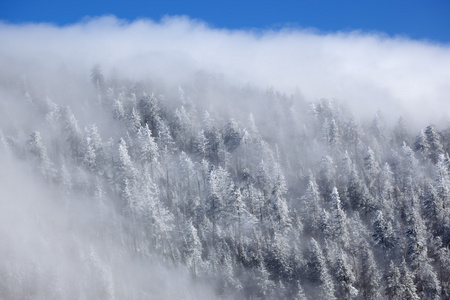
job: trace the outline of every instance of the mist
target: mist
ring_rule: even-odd
[[[448,121],[448,106],[450,62],[450,49],[448,45],[422,41],[411,40],[406,37],[392,37],[374,32],[349,32],[323,33],[313,29],[287,28],[276,30],[228,30],[213,28],[202,22],[184,17],[167,17],[158,22],[148,20],[124,21],[111,16],[97,18],[88,18],[79,23],[62,27],[46,24],[0,25],[0,35],[5,42],[0,49],[2,74],[32,77],[42,81],[43,86],[52,85],[64,69],[85,79],[93,65],[100,64],[106,75],[114,74],[134,80],[152,79],[161,81],[170,87],[189,85],[198,72],[222,76],[226,80],[241,86],[249,85],[264,89],[271,87],[283,93],[300,95],[310,102],[324,98],[346,102],[357,115],[370,116],[380,108],[389,119],[396,120],[400,116],[422,126],[433,121]]]
[[[125,221],[116,215],[110,204],[101,202],[98,198],[90,197],[82,193],[70,195],[52,187],[34,173],[33,168],[9,154],[2,147],[0,161],[0,179],[2,188],[0,190],[0,255],[1,297],[7,299],[215,299],[213,289],[206,285],[192,280],[187,270],[181,266],[168,266],[155,258],[150,260],[127,250],[122,245],[127,241],[123,230]]]
[[[0,83],[0,297],[15,299],[260,299],[365,299],[368,294],[378,299],[392,296],[390,274],[398,271],[412,282],[402,282],[416,297],[430,295],[450,296],[448,256],[450,226],[448,210],[450,173],[450,101],[450,45],[373,32],[321,32],[315,29],[286,27],[275,30],[224,30],[184,16],[166,17],[157,22],[143,19],[130,22],[111,16],[88,18],[71,25],[0,23]]]

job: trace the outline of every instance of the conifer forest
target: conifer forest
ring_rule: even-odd
[[[104,71],[105,65],[91,65],[81,77],[71,72],[71,65],[62,66],[50,84],[31,76],[0,74],[0,299],[7,299],[405,299],[450,299],[450,128],[430,122],[418,128],[413,120],[400,117],[391,123],[385,117],[388,106],[373,111],[369,118],[361,117],[348,105],[334,99],[309,99],[300,95],[225,80],[220,74],[204,71],[196,72],[188,85],[165,85],[157,78],[135,78]]]

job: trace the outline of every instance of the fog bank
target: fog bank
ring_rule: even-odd
[[[309,101],[313,101],[324,98],[346,102],[356,114],[371,115],[380,108],[389,118],[397,119],[400,115],[424,126],[428,123],[448,120],[450,85],[450,47],[401,37],[389,37],[379,33],[351,32],[323,33],[310,30],[287,28],[274,31],[242,30],[227,30],[212,28],[203,22],[185,17],[168,17],[159,22],[148,20],[124,21],[111,16],[97,18],[90,18],[73,25],[58,27],[48,24],[0,25],[0,39],[6,42],[0,48],[0,79],[24,76],[39,78],[43,86],[55,84],[65,72],[87,79],[93,64],[100,64],[105,74],[138,80],[150,79],[160,81],[169,86],[185,85],[191,83],[198,71],[218,75],[231,82],[242,86],[249,85],[265,89],[271,87],[284,93],[301,95]]]
[[[69,196],[59,192],[36,175],[30,165],[5,153],[0,145],[0,179],[1,183],[0,196],[0,275],[2,282],[0,286],[0,298],[5,299],[215,299],[212,289],[194,281],[183,267],[172,267],[132,252],[124,246],[125,238],[120,218],[113,213],[110,203],[99,207],[98,200],[84,196],[80,193]]]

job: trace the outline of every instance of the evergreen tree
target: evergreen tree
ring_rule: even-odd
[[[382,294],[382,286],[381,282],[380,269],[375,260],[373,256],[372,250],[369,248],[363,248],[361,252],[361,276],[359,286],[361,291],[359,293],[362,297],[362,299],[373,300],[378,300],[383,299]]]
[[[128,181],[128,184],[134,185],[136,178],[137,173],[133,165],[130,157],[128,153],[127,145],[124,139],[122,137],[119,141],[117,150],[115,154],[114,162],[115,178],[115,183],[122,192],[125,187],[125,182]]]
[[[334,275],[336,279],[337,284],[337,288],[336,295],[338,299],[349,299],[353,298],[358,295],[358,290],[354,286],[355,280],[355,276],[353,271],[351,267],[346,258],[341,251],[339,251],[336,260],[334,264]]]
[[[380,145],[384,144],[385,138],[386,140],[385,123],[384,118],[379,110],[375,114],[370,127],[370,132],[378,143]]]
[[[401,282],[401,275],[400,271],[393,261],[390,261],[389,269],[388,270],[386,276],[386,295],[387,295],[389,299],[396,300],[400,300],[404,299],[405,292],[403,284]]]
[[[334,285],[331,278],[329,274],[329,270],[324,256],[318,244],[315,239],[311,239],[309,243],[308,266],[308,276],[310,280],[317,288],[317,293],[314,297],[322,299],[336,299],[335,294],[335,290]]]
[[[86,135],[85,140],[85,144],[83,164],[92,172],[96,172],[97,173],[101,172],[102,168],[105,163],[105,156],[100,136],[98,133],[97,126],[94,124],[85,128]]]
[[[177,143],[181,150],[188,151],[193,151],[193,145],[195,133],[195,126],[193,121],[191,117],[186,110],[184,106],[180,106],[182,107],[176,109],[175,114],[175,119],[172,123],[173,132],[175,137],[178,141]]]
[[[436,209],[434,217],[436,221],[436,226],[440,234],[442,234],[442,239],[444,246],[450,245],[450,209],[448,203],[450,200],[450,178],[449,169],[445,162],[445,157],[442,155],[440,155],[435,167],[435,180],[434,184],[437,196],[435,201],[431,202],[429,207],[427,208],[432,210],[427,212],[428,214],[433,213],[433,205]]]
[[[210,151],[209,142],[206,137],[204,133],[204,130],[201,130],[198,135],[197,138],[196,143],[196,147],[195,149],[198,154],[198,155],[201,160],[205,159],[210,156]]]
[[[322,197],[328,202],[331,194],[335,185],[336,172],[333,160],[330,156],[327,155],[321,158],[319,175],[317,181]]]
[[[302,199],[303,218],[305,219],[305,232],[309,233],[313,236],[317,237],[318,232],[319,228],[319,223],[321,211],[321,204],[320,206],[321,199],[315,183],[313,178],[308,181],[306,192]]]
[[[189,220],[182,227],[184,236],[182,238],[183,243],[182,246],[182,256],[185,264],[191,271],[194,277],[198,277],[202,268],[202,257],[201,259],[202,251],[202,246],[199,238],[197,234],[197,230]]]
[[[430,264],[426,263],[421,265],[418,275],[417,289],[420,299],[435,300],[441,299],[441,287],[438,279],[433,269]]]
[[[407,217],[408,219],[408,225],[406,233],[407,245],[407,250],[406,252],[409,264],[414,268],[418,268],[424,263],[429,261],[427,254],[426,228],[420,215],[418,208],[413,206],[410,211]]]
[[[397,172],[397,177],[399,180],[399,186],[402,192],[413,190],[416,184],[417,179],[419,174],[420,174],[418,166],[418,162],[412,150],[409,146],[404,143],[402,148],[400,160],[399,165],[401,167]]]
[[[226,124],[224,132],[224,143],[226,147],[227,151],[231,152],[233,151],[240,145],[242,137],[242,134],[237,123],[232,119]]]
[[[148,94],[144,92],[140,98],[138,102],[138,109],[142,117],[143,124],[147,124],[150,131],[153,133],[154,137],[161,136],[159,131],[161,128],[160,122],[161,124],[160,107],[159,102],[154,93]]]
[[[386,253],[391,249],[393,249],[396,245],[396,240],[392,226],[391,222],[384,218],[383,213],[377,210],[375,220],[373,224],[373,233],[372,235],[374,239],[377,246],[378,246]]]
[[[412,300],[418,300],[420,299],[416,291],[416,287],[413,280],[413,275],[409,270],[406,264],[405,260],[403,260],[400,266],[401,282],[403,286],[404,292],[403,299]]]
[[[444,216],[445,206],[443,200],[438,194],[434,186],[429,184],[425,192],[423,199],[424,216],[427,222],[429,228],[434,236],[438,236],[443,237],[445,220],[445,214]]]
[[[43,143],[39,132],[35,130],[30,136],[28,143],[30,152],[37,158],[38,166],[39,171],[44,178],[48,180],[52,180],[53,174],[53,170],[51,166],[51,163],[47,155],[47,150]]]
[[[153,173],[154,166],[157,162],[159,154],[159,149],[154,137],[153,138],[152,133],[148,126],[147,122],[144,127],[139,128],[138,134],[139,146],[139,158],[144,167],[145,168],[150,167],[152,177]]]
[[[419,155],[421,161],[426,161],[430,156],[430,146],[429,144],[426,136],[424,130],[421,130],[419,134],[418,136],[417,134],[416,140],[414,145],[414,149]]]
[[[343,209],[348,209],[352,206],[348,197],[348,184],[350,180],[352,170],[354,169],[353,163],[347,151],[346,150],[338,167],[339,171],[339,175],[336,182]]]
[[[328,143],[331,149],[332,149],[332,153],[337,153],[341,146],[341,135],[340,130],[335,120],[336,119],[332,119],[329,125]]]
[[[78,122],[68,107],[62,110],[62,120],[64,128],[65,137],[68,144],[68,148],[69,154],[76,162],[82,161],[83,157],[83,142],[82,133],[79,127]]]
[[[346,141],[345,145],[348,145],[347,150],[348,152],[353,154],[353,160],[355,163],[359,161],[359,159],[358,155],[359,149],[362,143],[363,132],[361,126],[357,120],[356,120],[353,116],[347,124],[346,127],[344,134],[344,140]]]
[[[369,192],[365,184],[361,179],[356,170],[356,168],[353,168],[350,174],[350,178],[347,189],[348,197],[350,203],[353,209],[357,211],[361,211],[368,212],[374,209],[374,205],[373,205],[371,200],[373,199],[369,194]]]
[[[229,174],[225,169],[219,167],[212,170],[211,171],[208,178],[209,188],[207,203],[207,214],[211,221],[213,226],[212,238],[214,244],[217,234],[217,228],[222,220],[223,213],[225,206],[225,204],[230,196],[232,195],[233,187],[233,183],[230,179]]]
[[[341,241],[342,245],[347,246],[349,242],[349,238],[347,228],[347,221],[346,216],[344,212],[341,207],[340,197],[336,187],[334,187],[330,197],[331,215],[331,233],[335,240]]]
[[[431,125],[426,128],[425,133],[429,146],[430,160],[435,164],[437,163],[439,156],[440,155],[444,153],[442,144],[440,139],[440,135],[434,126],[435,125]]]
[[[136,135],[141,127],[141,118],[138,113],[135,107],[133,106],[126,116],[127,126],[126,126],[129,133],[133,135]]]
[[[125,108],[124,110],[123,104],[120,100],[116,99],[114,103],[112,112],[113,114],[113,118],[120,121],[125,119]]]
[[[183,201],[184,205],[190,202],[196,193],[195,183],[194,176],[195,175],[194,164],[190,158],[186,153],[182,151],[179,157],[179,167],[178,169],[182,179],[179,181],[180,189],[186,197]]]
[[[383,166],[380,172],[379,178],[380,184],[379,188],[379,192],[381,199],[380,208],[386,213],[385,217],[389,220],[394,220],[394,215],[395,210],[394,206],[395,200],[395,193],[394,184],[395,186],[394,178],[394,174],[391,170],[390,164],[386,162]]]
[[[374,153],[370,147],[369,146],[366,157],[364,159],[364,166],[365,176],[368,188],[371,193],[372,197],[375,197],[380,185],[379,178],[380,168]]]

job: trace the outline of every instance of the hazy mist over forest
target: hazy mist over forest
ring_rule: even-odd
[[[125,21],[109,15],[62,27],[46,24],[0,25],[0,119],[0,299],[290,299],[450,299],[450,123],[450,45],[363,32],[324,33],[312,29],[284,28],[276,30],[222,30],[186,17],[166,17],[160,23],[149,20]]]
[[[202,22],[184,17],[168,17],[158,23],[148,20],[138,20],[131,23],[111,17],[87,19],[82,23],[60,27],[44,24],[13,25],[3,24],[1,28],[2,39],[9,41],[1,49],[2,76],[26,76],[49,88],[58,88],[66,72],[80,80],[86,80],[93,65],[100,64],[106,77],[114,76],[126,79],[163,81],[166,86],[191,85],[200,71],[208,75],[223,76],[226,81],[243,86],[249,85],[264,89],[271,87],[283,93],[300,95],[309,101],[319,100],[323,98],[347,102],[354,112],[371,115],[378,109],[390,108],[386,113],[396,119],[400,116],[414,118],[414,122],[428,123],[431,118],[434,122],[448,119],[443,108],[447,104],[449,91],[450,56],[448,45],[440,45],[398,37],[389,37],[382,34],[357,32],[341,33],[324,33],[306,29],[285,28],[275,31],[264,31],[224,30],[211,28]]]

